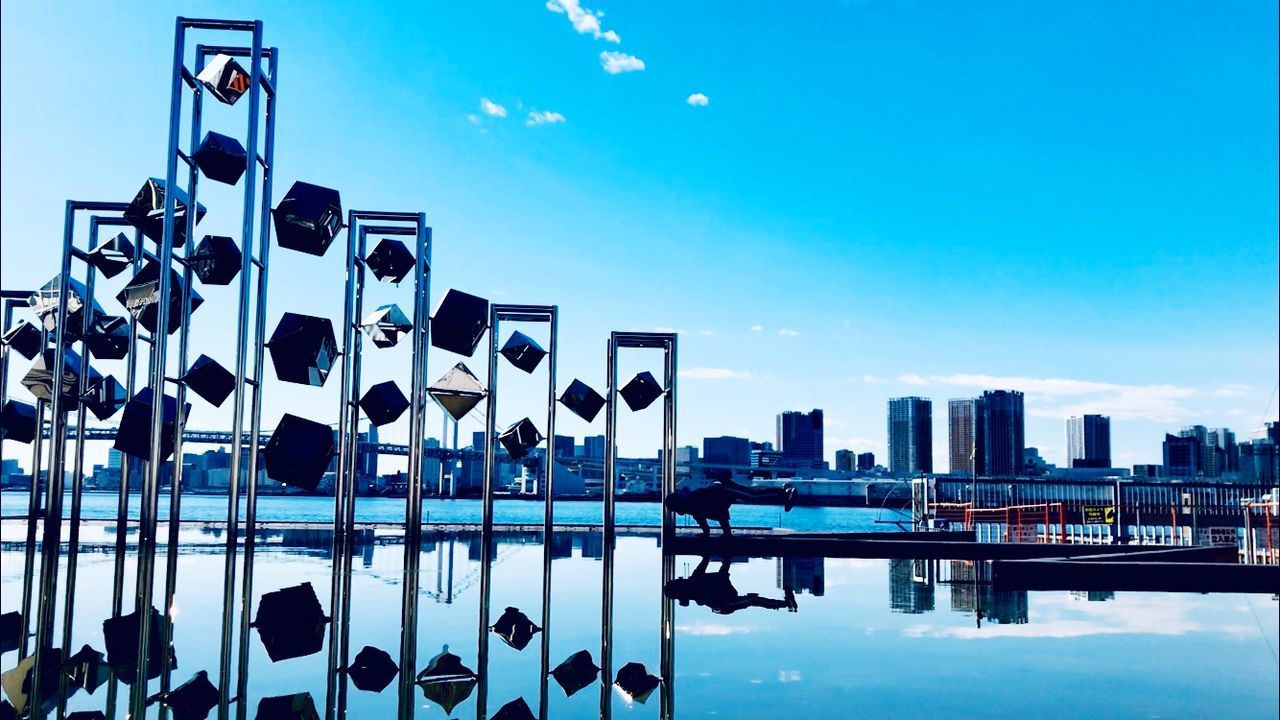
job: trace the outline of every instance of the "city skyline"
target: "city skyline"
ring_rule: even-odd
[[[1113,463],[1159,462],[1163,435],[1187,423],[1233,427],[1245,438],[1273,414],[1280,339],[1277,331],[1275,6],[1217,8],[1095,3],[1008,11],[859,4],[816,8],[803,20],[775,8],[744,14],[733,37],[703,31],[723,22],[722,7],[698,7],[674,30],[662,7],[599,5],[643,70],[597,61],[604,44],[537,3],[509,8],[399,7],[392,12],[353,14],[319,4],[344,22],[319,27],[286,8],[230,2],[219,13],[263,17],[291,83],[282,103],[277,196],[296,178],[340,188],[346,207],[428,208],[435,233],[433,300],[452,286],[502,301],[558,303],[563,310],[560,373],[602,387],[604,341],[610,329],[681,330],[680,445],[721,434],[768,439],[781,409],[824,408],[827,462],[844,446],[887,457],[882,405],[887,397],[929,395],[939,404],[932,432],[936,467],[948,456],[942,401],[1004,386],[1026,392],[1026,443],[1064,466],[1063,420],[1086,412],[1111,416]],[[54,274],[65,198],[127,200],[162,161],[153,140],[164,135],[169,19],[142,3],[102,7],[14,5],[3,23],[1,280],[6,287],[43,282]],[[308,297],[309,282],[339,282],[336,264],[277,253],[267,322],[306,305],[331,318],[341,313],[337,297]],[[336,389],[305,395],[269,377],[263,426],[294,405],[318,419],[336,418]],[[192,351],[230,362],[218,349],[233,320],[197,312]],[[641,455],[656,445],[648,417],[620,436],[624,454]],[[422,57],[407,65],[394,44],[370,48],[354,39],[382,35],[413,41]],[[228,414],[197,406],[191,428],[224,428]],[[214,211],[197,232],[236,234],[235,223]],[[339,105],[310,86],[318,78],[350,95]],[[748,39],[769,37],[783,62],[755,53]],[[371,357],[366,376],[380,379],[391,363]],[[844,83],[830,83],[821,67],[848,67]],[[839,38],[814,33],[822,25],[852,28]],[[125,47],[108,40],[116,31],[141,38]],[[592,428],[565,417],[567,431],[586,435]],[[223,290],[210,288],[211,307],[227,306]],[[440,377],[447,359],[432,357],[429,377]],[[512,400],[537,394],[511,381]]]

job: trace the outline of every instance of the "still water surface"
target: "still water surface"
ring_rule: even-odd
[[[973,567],[964,563],[804,558],[735,561],[727,571],[737,593],[782,601],[787,586],[795,593],[795,610],[751,607],[723,615],[695,603],[676,607],[674,702],[677,718],[1026,717],[1276,718],[1280,703],[1275,648],[1280,640],[1275,599],[1269,596],[1137,593],[997,592],[966,580]],[[479,543],[475,534],[429,535],[422,554],[418,669],[445,644],[477,670]],[[204,668],[216,675],[223,558],[215,531],[184,530],[178,580],[175,684]],[[596,533],[564,533],[556,536],[550,635],[552,664],[583,648],[600,660],[602,548]],[[655,535],[620,535],[615,556],[614,669],[634,659],[658,671],[662,592],[661,555]],[[352,653],[369,643],[398,657],[403,547],[390,533],[358,548],[353,579]],[[280,532],[265,535],[255,562],[255,594],[311,581],[327,611],[331,564],[325,534]],[[86,642],[102,649],[101,621],[110,614],[113,530],[100,522],[85,528],[76,597],[74,647]],[[538,535],[499,535],[492,573],[492,621],[507,605],[522,609],[537,622],[541,611],[542,546]],[[250,698],[309,690],[319,703],[325,695],[325,654],[271,663],[254,633],[250,658]],[[537,709],[540,637],[520,653],[493,638],[489,644],[489,713],[520,695]],[[0,596],[6,611],[17,605],[22,577],[21,524],[5,523],[0,561]],[[599,691],[595,684],[569,698],[552,682],[549,693],[549,718],[592,718],[599,714]],[[351,718],[395,717],[395,683],[381,695],[350,690]],[[613,697],[613,712],[620,718],[657,718],[657,693],[644,706]],[[101,709],[104,691],[72,698],[71,709]],[[417,718],[444,718],[443,712],[417,695]],[[699,557],[676,558],[676,578],[696,572]],[[475,717],[475,694],[453,712],[454,717]],[[7,652],[0,663],[9,668],[16,654]]]

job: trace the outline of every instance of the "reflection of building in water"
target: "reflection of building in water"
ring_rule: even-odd
[[[580,536],[581,542],[581,554],[582,558],[603,559],[603,539],[601,534],[595,533],[585,533]]]
[[[890,596],[890,609],[895,612],[916,614],[933,611],[935,607],[935,595],[934,580],[929,560],[890,559],[889,564]]]
[[[572,534],[562,532],[558,533],[553,532],[551,536],[551,555],[552,559],[560,559],[571,558],[574,544],[574,539]]]
[[[824,557],[779,557],[777,561],[777,589],[790,589],[794,592],[799,593],[807,592],[816,597],[824,596],[825,579],[824,564]]]
[[[1082,600],[1090,602],[1103,602],[1115,599],[1115,591],[1070,591],[1070,595],[1073,599]]]
[[[1023,624],[1028,622],[1028,597],[1026,591],[995,591],[990,581],[990,567],[988,563],[956,560],[950,562],[950,579],[946,581],[950,589],[951,611],[971,615],[981,613],[982,618],[998,624]]]

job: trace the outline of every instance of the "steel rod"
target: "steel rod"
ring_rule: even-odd
[[[548,321],[549,326],[547,401],[547,449],[542,490],[544,495],[542,600],[539,696],[539,720],[547,720],[549,711],[548,690],[549,686],[550,658],[551,592],[554,526],[555,423],[557,404],[557,390],[556,367],[558,348],[558,307],[550,306]]]

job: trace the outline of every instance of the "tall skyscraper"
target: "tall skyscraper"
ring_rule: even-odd
[[[1085,415],[1081,417],[1074,416],[1067,419],[1067,455],[1069,467],[1090,468],[1111,468],[1110,443],[1110,418],[1102,415]]]
[[[726,465],[749,466],[751,462],[751,451],[749,439],[727,436],[720,437],[708,437],[703,439],[702,452],[703,462],[711,464]]]
[[[1012,477],[1018,475],[1022,469],[1025,444],[1024,395],[1019,391],[992,390],[983,392],[981,407],[983,468],[981,474],[991,477]]]
[[[932,454],[932,433],[931,400],[919,397],[891,398],[888,403],[888,436],[890,471],[895,474],[933,473]]]
[[[559,457],[572,458],[575,454],[575,438],[572,436],[556,435],[553,442],[554,452],[554,457],[561,458]]]
[[[1164,476],[1171,478],[1193,478],[1202,473],[1201,442],[1194,434],[1190,435],[1185,434],[1176,436],[1167,433],[1163,445]]]
[[[584,457],[591,459],[601,459],[605,457],[605,435],[597,435],[595,436],[585,436],[583,444],[584,448]]]
[[[951,474],[972,477],[984,474],[984,460],[982,450],[981,398],[968,398],[964,399],[951,399],[948,404],[949,454],[950,466],[949,470]]]
[[[782,455],[784,460],[790,467],[819,469],[823,467],[823,410],[815,409],[808,413],[789,411],[781,413],[777,416],[777,449]]]
[[[1181,428],[1179,436],[1193,438],[1199,443],[1199,474],[1209,477],[1218,477],[1224,474],[1238,470],[1238,453],[1234,433],[1226,428],[1216,428],[1212,429],[1199,425]]]
[[[856,469],[859,471],[869,471],[875,468],[875,458],[874,453],[870,452],[859,453],[856,458]]]
[[[838,472],[850,472],[854,471],[855,455],[853,451],[845,449],[835,451],[835,470]]]

